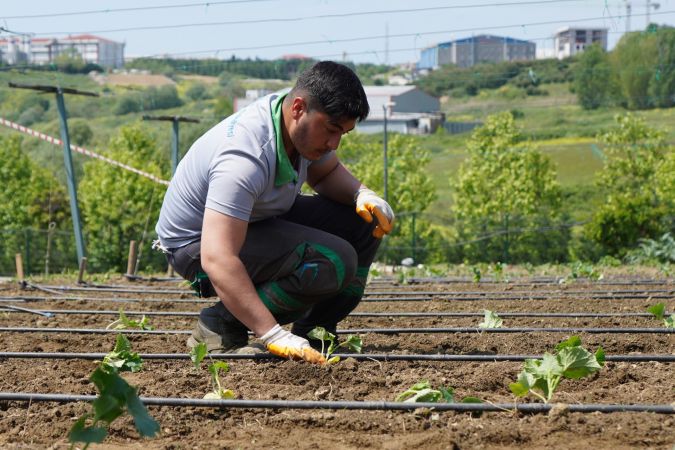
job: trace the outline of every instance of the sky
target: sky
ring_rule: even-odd
[[[7,37],[10,32],[30,33],[37,37],[58,37],[86,33],[125,43],[125,57],[154,56],[188,57],[247,58],[275,59],[285,55],[298,54],[317,59],[347,60],[359,63],[392,64],[416,62],[422,49],[439,43],[480,34],[490,34],[534,41],[539,49],[553,47],[552,36],[557,29],[567,26],[604,27],[609,29],[609,49],[613,47],[627,28],[626,0],[458,0],[450,1],[428,0],[231,0],[224,1],[176,0],[117,0],[113,1],[67,0],[56,2],[52,0],[0,0],[0,36]],[[675,0],[630,0],[632,15],[629,25],[633,31],[645,29],[647,4],[654,23],[675,25]]]

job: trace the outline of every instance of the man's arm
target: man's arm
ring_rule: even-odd
[[[334,151],[321,160],[313,162],[308,169],[307,183],[318,193],[335,201],[346,204],[354,204],[354,194],[361,188],[364,187],[339,160]]]
[[[258,336],[262,336],[277,324],[276,320],[259,298],[242,262],[238,256],[245,239],[248,225],[246,221],[228,216],[207,208],[205,211],[202,229],[201,252],[201,263],[219,297],[229,311],[238,319]]]
[[[393,227],[394,215],[393,211],[387,202],[365,186],[351,174],[347,168],[340,161],[333,152],[320,161],[314,162],[309,166],[307,182],[316,192],[338,202],[346,204],[356,204],[356,211],[366,222],[371,223],[375,218],[378,222],[372,234],[377,238],[382,238],[384,234],[390,233]]]

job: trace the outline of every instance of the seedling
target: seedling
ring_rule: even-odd
[[[411,403],[419,402],[442,403],[455,403],[454,389],[450,387],[440,387],[437,389],[433,389],[429,381],[425,380],[417,383],[396,397],[395,401]],[[482,401],[475,397],[464,397],[460,403],[482,403]]]
[[[140,321],[127,318],[122,308],[119,308],[119,318],[108,325],[106,329],[128,329],[151,330],[155,329],[149,323],[148,319],[143,315]]]
[[[128,339],[123,334],[117,334],[116,343],[113,350],[106,355],[102,361],[102,365],[110,368],[118,372],[128,371],[137,372],[141,370],[142,366],[142,360],[138,354],[131,351],[131,345]]]
[[[225,374],[229,369],[229,365],[222,361],[216,361],[208,366],[208,371],[210,372],[212,379],[213,391],[208,393],[204,397],[204,399],[230,399],[235,398],[235,393],[231,390],[222,388],[219,373],[222,369]]]
[[[231,390],[222,388],[222,386],[219,375],[221,370],[225,373],[229,370],[229,365],[226,363],[219,360],[208,365],[208,370],[211,375],[211,379],[213,387],[213,391],[208,393],[204,396],[204,399],[228,399],[235,398],[235,393]],[[190,357],[196,369],[199,369],[201,363],[208,354],[206,343],[200,343],[191,349]]]
[[[322,327],[316,327],[308,333],[308,337],[321,341],[321,353],[326,360],[326,364],[334,364],[340,361],[340,356],[331,356],[338,348],[345,347],[360,354],[362,350],[362,341],[360,337],[355,335],[349,335],[345,341],[336,345],[336,336],[333,334],[327,331]]]
[[[584,277],[589,279],[593,281],[598,281],[603,279],[604,275],[596,270],[596,269],[593,265],[577,261],[572,265],[570,274],[567,279],[576,279]]]
[[[92,411],[85,414],[77,420],[71,429],[68,438],[72,445],[80,441],[85,444],[84,449],[88,448],[91,443],[100,443],[107,437],[108,429],[112,422],[126,411],[132,416],[137,430],[142,437],[154,437],[160,430],[159,424],[152,418],[138,396],[136,388],[130,385],[119,375],[118,371],[130,371],[135,372],[141,369],[142,360],[137,353],[132,353],[129,341],[122,335],[118,335],[113,351],[106,355],[103,361],[89,377],[90,381],[94,384],[99,392],[97,397],[92,404]]]
[[[577,336],[573,336],[557,345],[555,354],[545,353],[542,360],[526,359],[516,382],[509,385],[511,391],[518,397],[523,397],[530,393],[540,398],[546,403],[550,401],[558,385],[563,378],[574,379],[582,378],[600,370],[605,364],[605,354],[601,346],[593,355],[581,346],[581,339]]]
[[[494,272],[495,281],[499,282],[503,281],[508,282],[508,279],[504,277],[504,271],[507,265],[500,262],[496,262],[492,267],[492,268]]]
[[[474,283],[478,283],[481,281],[482,275],[480,269],[476,266],[472,266],[471,269],[473,276],[473,281]]]
[[[656,319],[662,320],[666,328],[675,328],[675,314],[672,314],[668,317],[665,316],[666,312],[664,303],[657,303],[646,310],[654,315]]]
[[[488,329],[501,328],[503,322],[501,318],[494,312],[489,310],[484,310],[484,317],[483,322],[479,323],[478,327],[484,329]]]

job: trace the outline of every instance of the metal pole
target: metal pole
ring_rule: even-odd
[[[56,100],[59,113],[61,137],[63,144],[65,169],[70,200],[71,215],[73,223],[77,252],[77,262],[78,266],[82,258],[86,256],[81,224],[80,219],[80,214],[77,197],[77,191],[72,159],[68,129],[67,124],[67,119],[63,95],[63,90],[57,87],[56,94]]]
[[[384,200],[388,202],[388,170],[387,141],[387,105],[383,105],[384,121],[383,151],[383,182]]]
[[[172,122],[173,129],[172,148],[172,152],[171,156],[172,160],[172,175],[174,175],[176,171],[178,163],[179,141],[179,122],[178,118],[174,118]]]
[[[412,214],[412,255],[413,261],[417,262],[416,253],[416,214],[414,211]]]

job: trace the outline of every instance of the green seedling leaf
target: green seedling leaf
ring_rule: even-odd
[[[147,409],[138,396],[136,388],[132,388],[127,391],[126,402],[127,409],[133,418],[135,426],[140,435],[144,437],[154,437],[159,433],[160,429],[158,422],[153,419],[149,414]]]
[[[114,349],[104,357],[102,364],[111,368],[116,371],[121,372],[126,371],[137,372],[141,370],[142,366],[142,358],[136,353],[131,351],[131,345],[127,337],[121,334],[117,334],[116,343]]]
[[[501,328],[503,322],[501,318],[494,312],[489,310],[484,310],[484,319],[478,326],[479,328],[486,329]]]
[[[439,390],[441,393],[445,402],[448,403],[454,403],[454,389],[451,387],[440,387]]]
[[[86,421],[89,417],[89,415],[85,415],[78,419],[71,429],[68,436],[69,442],[73,443],[82,442],[86,444],[87,446],[92,443],[101,443],[107,435],[107,429],[103,427],[99,427],[94,425],[86,426]]]
[[[604,351],[601,346],[595,351],[595,356],[596,360],[601,367],[604,367],[606,359],[606,356]]]
[[[647,307],[647,311],[654,315],[657,319],[661,320],[664,319],[666,307],[664,303],[658,303],[648,308]]]
[[[307,334],[307,336],[312,339],[319,340],[321,343],[321,348],[320,352],[327,361],[326,364],[334,364],[340,361],[340,357],[330,357],[338,348],[345,347],[360,354],[362,350],[362,341],[360,337],[356,335],[349,335],[345,341],[339,344],[337,344],[335,335],[329,332],[322,327],[316,327]]]
[[[207,346],[205,342],[199,342],[196,346],[192,348],[190,353],[190,357],[195,369],[199,369],[201,363],[205,357],[208,353]]]
[[[471,269],[473,277],[473,281],[478,284],[481,280],[481,276],[482,277],[480,269],[478,267],[473,266]]]
[[[126,411],[132,415],[137,430],[143,436],[151,437],[159,433],[159,425],[148,413],[137,394],[137,389],[129,385],[118,373],[114,368],[102,364],[91,374],[90,379],[99,391],[97,398],[92,403],[93,413],[87,414],[78,420],[71,431],[69,439],[73,442],[101,442],[107,434],[106,429],[98,426],[99,421],[109,425]],[[93,423],[90,427],[85,426],[87,418],[93,418]]]
[[[225,373],[229,371],[229,366],[227,363],[220,361],[216,361],[208,366],[208,370],[211,374],[212,378],[212,384],[214,388],[213,392],[208,394],[215,394],[216,397],[211,396],[207,398],[211,398],[222,399],[230,398],[234,398],[235,395],[234,392],[228,389],[223,389],[220,379],[219,374],[221,370]]]
[[[155,329],[149,323],[148,319],[143,315],[140,321],[129,319],[125,314],[121,307],[119,310],[119,318],[108,325],[106,329],[128,329],[151,330]]]
[[[580,339],[575,335],[556,346],[557,354],[553,355],[546,352],[541,360],[528,359],[524,361],[523,369],[515,382],[509,385],[511,392],[519,398],[531,393],[546,402],[550,401],[562,378],[577,379],[584,377],[601,369],[605,361],[604,351],[600,347],[594,355],[582,347]]]
[[[430,383],[426,380],[417,383],[396,397],[396,402],[406,402],[410,403],[419,402],[438,402],[444,398],[444,396],[442,392],[438,390],[432,389]]]
[[[675,314],[671,314],[668,318],[665,318],[663,319],[665,327],[670,329],[675,328]]]
[[[535,381],[534,376],[530,373],[524,370],[519,374],[516,383],[510,383],[509,387],[513,394],[519,397],[523,397],[527,395],[530,391],[534,385]]]
[[[335,339],[335,335],[329,332],[322,327],[316,327],[307,334],[310,338],[322,341],[331,341]]]
[[[236,396],[232,390],[226,389],[225,390],[221,389],[221,390],[207,393],[203,398],[206,399],[219,400],[234,399]]]
[[[595,355],[580,347],[573,347],[571,348],[565,348],[560,351],[557,356],[558,361],[563,370],[563,376],[570,379],[578,379],[589,375],[601,369],[602,367],[598,362]]]
[[[580,337],[576,336],[572,336],[566,340],[559,343],[555,346],[556,351],[560,351],[564,348],[575,347],[581,346],[581,341]]]
[[[338,347],[346,347],[351,350],[358,353],[362,353],[362,341],[360,337],[356,335],[349,335],[345,341],[341,343]]]

